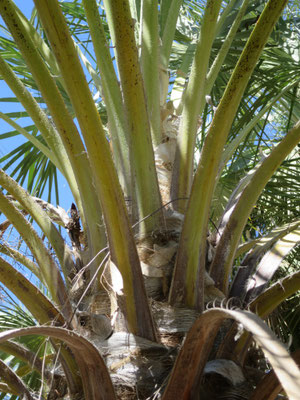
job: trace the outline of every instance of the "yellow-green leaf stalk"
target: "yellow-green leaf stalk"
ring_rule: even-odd
[[[252,178],[244,189],[240,194],[233,208],[229,217],[224,216],[227,221],[223,232],[217,245],[215,255],[211,265],[211,275],[215,281],[217,286],[226,293],[228,289],[229,280],[235,254],[243,230],[252,209],[266,184],[285,158],[300,141],[300,119],[295,127],[289,131],[285,137],[281,141],[262,162],[260,167],[256,170]]]
[[[18,132],[21,134],[29,141],[41,152],[53,163],[53,165],[61,171],[61,164],[59,160],[53,152],[45,145],[33,135],[28,133],[26,129],[23,128],[13,120],[10,118],[5,114],[1,112],[0,113],[0,118],[1,118],[10,125]]]
[[[161,128],[160,105],[159,65],[159,39],[158,16],[158,4],[157,0],[143,0],[142,21],[141,62],[141,66],[147,102],[147,106],[151,129],[152,141],[154,146],[161,144],[162,140]]]
[[[282,261],[293,248],[299,244],[300,240],[300,229],[296,229],[290,232],[289,232],[283,237],[278,240],[274,245],[263,257],[259,263],[257,267],[255,272],[252,277],[252,282],[249,282],[247,286],[248,290],[247,297],[246,299],[250,299],[256,297],[263,292],[279,267]]]
[[[58,1],[39,0],[35,2],[37,9],[54,52],[67,87],[69,96],[77,117],[85,143],[94,179],[95,190],[101,202],[112,259],[122,274],[124,287],[126,307],[125,311],[130,331],[141,336],[154,339],[155,334],[142,276],[133,234],[130,226],[124,199],[103,127],[82,68],[76,53],[75,47],[62,13]]]
[[[182,4],[183,0],[174,0],[166,6],[169,6],[167,16],[161,25],[162,32],[161,33],[161,44],[160,55],[161,67],[159,72],[161,85],[161,96],[160,103],[162,106],[165,104],[168,92],[169,78],[167,70],[168,68],[172,45],[174,38],[179,11]],[[163,5],[160,6],[163,7]]]
[[[68,282],[68,278],[72,272],[76,270],[69,247],[65,243],[61,235],[49,217],[39,204],[35,202],[31,195],[26,191],[14,180],[1,169],[0,170],[0,185],[8,191],[24,208],[30,214],[40,227],[45,235],[48,239],[55,252],[64,273],[65,281]]]
[[[55,320],[57,324],[64,325],[65,321],[63,317],[47,297],[35,286],[18,271],[14,268],[6,261],[0,257],[0,273],[1,281],[25,306],[32,314],[40,324],[46,324],[51,322]]]
[[[161,203],[155,167],[149,120],[146,104],[143,81],[138,57],[138,53],[134,33],[134,22],[131,17],[128,1],[117,0],[112,3],[108,1],[104,1],[105,7],[109,2],[111,16],[112,16],[110,29],[114,34],[118,66],[121,81],[121,85],[124,101],[124,106],[129,127],[130,146],[132,173],[135,186],[136,198],[140,220],[144,219],[140,226],[140,231],[142,235],[150,232],[160,226],[162,220],[160,211],[149,218],[143,219],[161,207]]]
[[[220,17],[218,18],[218,22],[217,22],[215,35],[217,36],[220,31],[222,28],[225,22],[227,17],[235,5],[236,4],[236,0],[230,0],[229,2],[222,11]]]
[[[67,318],[71,316],[71,307],[63,280],[57,265],[41,239],[30,223],[27,220],[14,206],[0,190],[0,209],[12,223],[15,228],[22,237],[36,259],[42,274],[44,282],[45,282],[53,300],[60,308],[63,315]]]
[[[41,274],[41,272],[37,264],[35,263],[29,258],[17,250],[4,244],[0,243],[0,252],[5,255],[10,257],[15,261],[22,264],[24,266],[31,272],[43,283],[43,278]]]
[[[119,86],[109,49],[109,44],[106,39],[97,4],[95,0],[83,0],[83,3],[97,61],[103,90],[103,95],[106,106],[108,118],[108,124],[111,142],[113,149],[114,159],[120,182],[124,192],[125,196],[131,197],[131,183],[129,145],[128,128],[126,123],[121,91]]]
[[[264,115],[282,96],[299,82],[299,80],[288,85],[276,96],[261,109],[243,129],[239,133],[225,148],[222,156],[222,160],[220,164],[219,170],[220,174],[234,153],[237,148],[247,136],[250,132],[261,119]]]
[[[60,170],[68,182],[76,203],[83,216],[81,201],[78,191],[77,185],[71,165],[60,137],[56,130],[49,120],[44,112],[22,82],[16,75],[0,54],[0,74],[10,88],[28,113],[45,140],[52,153],[48,154],[45,153],[45,146],[39,148]],[[27,134],[26,138],[32,142],[35,146],[42,145],[40,142],[36,144],[37,140],[33,136]],[[25,135],[25,131],[21,130],[22,134]]]
[[[174,38],[175,30],[180,8],[183,2],[182,0],[174,0],[170,3],[169,7],[166,20],[163,27],[162,37],[161,56],[162,63],[165,68],[167,68],[169,63],[170,54],[171,54],[172,45]]]
[[[58,67],[57,63],[53,54],[50,49],[46,43],[42,38],[35,27],[28,20],[14,2],[11,3],[26,30],[29,34],[34,44],[48,65],[51,73],[55,80],[61,84],[65,90],[65,86]]]
[[[25,363],[26,372],[23,375],[21,371],[23,367],[19,368],[18,369],[17,373],[19,377],[24,376],[28,373],[33,369],[41,375],[43,370],[43,362],[37,357],[35,352],[29,350],[22,345],[12,341],[8,341],[0,344],[0,350],[8,354],[12,355]],[[44,369],[44,375],[46,380],[51,384],[52,376],[50,369]],[[45,361],[49,366],[53,359],[53,355],[51,354],[46,357]]]
[[[285,300],[295,293],[300,290],[300,272],[298,271],[282,279],[274,284],[266,290],[250,303],[250,309],[262,318],[264,319],[273,311]]]
[[[291,296],[296,293],[300,290],[300,272],[298,271],[280,280],[267,289],[249,304],[250,310],[259,316],[260,318],[265,319],[283,302]],[[238,359],[242,361],[245,357],[247,353],[247,344],[251,341],[251,337],[248,332],[244,332],[237,342],[232,346],[230,350],[231,354],[235,354]]]
[[[0,383],[0,387],[1,393],[9,393],[13,395],[18,396],[19,394],[18,390],[7,383]]]
[[[63,326],[66,321],[62,315],[48,298],[34,285],[6,261],[0,257],[0,275],[1,281],[26,307],[32,314],[39,324],[43,325],[52,324]],[[78,375],[78,369],[74,361],[73,356],[68,349],[61,347],[60,349],[61,359],[65,372],[68,371],[68,378],[72,393],[77,393],[80,386],[80,378]],[[60,341],[53,340],[57,347],[61,345]]]
[[[185,216],[175,268],[174,276],[171,288],[170,299],[172,303],[180,300],[190,305],[201,308],[203,304],[203,275],[205,266],[206,240],[211,203],[223,149],[240,101],[256,63],[269,36],[287,1],[288,0],[270,0],[267,4],[256,25],[247,43],[235,68],[218,107],[205,140],[197,170],[193,181],[193,185]]]
[[[176,115],[181,115],[182,111],[183,99],[185,94],[186,86],[186,79],[191,65],[193,60],[196,44],[191,42],[188,46],[184,55],[183,54],[181,65],[177,71],[177,75],[174,82],[170,97],[170,99],[174,108]]]
[[[229,50],[243,18],[248,6],[249,0],[244,0],[244,1],[238,12],[228,33],[207,75],[205,86],[205,94],[210,94],[211,90],[222,67],[224,61]],[[217,24],[217,27],[223,21],[225,16],[225,12],[223,12],[221,17]],[[228,9],[226,7],[225,11]]]
[[[34,400],[34,398],[25,384],[11,367],[7,365],[4,361],[0,360],[0,371],[1,377],[7,384],[8,388],[7,392],[10,394],[15,394],[18,396],[16,397],[25,398],[28,400]]]
[[[204,91],[206,95],[209,95],[228,52],[248,5],[249,0],[245,0],[240,8],[226,37],[206,77],[205,87]],[[182,110],[183,96],[183,89],[185,86],[185,77],[189,69],[191,54],[190,49],[191,45],[187,48],[187,52],[183,59],[183,62],[174,83],[170,99],[175,101],[177,114],[181,114]],[[232,7],[235,1],[231,1],[223,12],[216,25],[216,32],[218,32],[224,22],[225,19]],[[205,104],[203,101],[202,108],[198,111],[200,116],[202,112]]]
[[[236,251],[235,258],[239,257],[242,253],[248,252],[242,261],[241,265],[237,272],[235,276],[230,290],[229,297],[235,297],[244,298],[248,290],[248,289],[245,283],[249,278],[252,274],[256,266],[258,261],[264,253],[274,245],[277,241],[283,237],[288,233],[292,231],[300,225],[300,219],[292,221],[282,226],[278,227],[274,229],[268,234],[262,237],[245,243],[239,246]]]
[[[87,155],[78,131],[72,118],[57,87],[55,82],[32,40],[29,32],[27,28],[19,17],[11,0],[4,2],[0,2],[0,12],[28,66],[39,88],[51,114],[66,151],[74,172],[82,201],[84,214],[82,217],[85,229],[88,233],[88,241],[90,249],[95,254],[103,247],[105,247],[105,237],[102,227],[101,206],[93,188],[92,174]]]
[[[185,198],[189,196],[192,182],[194,166],[194,150],[197,131],[200,125],[199,113],[201,112],[205,104],[205,84],[212,44],[215,37],[215,28],[221,4],[221,0],[209,0],[206,6],[201,29],[200,36],[193,61],[191,73],[184,97],[183,109],[177,141],[177,146],[175,160],[173,170],[171,194],[173,198]],[[184,212],[187,202],[184,200],[176,202],[175,206],[180,212]]]
[[[209,95],[213,86],[227,54],[246,10],[249,0],[245,0],[240,8],[226,37],[206,77],[205,88],[205,94]],[[183,89],[185,86],[185,78],[190,66],[190,58],[192,57],[191,48],[192,44],[188,46],[188,47],[178,74],[175,80],[171,94],[171,100],[175,101],[177,114],[181,114],[182,110],[183,96]],[[236,1],[235,0],[231,0],[222,13],[216,25],[216,35],[221,28],[228,14]],[[198,114],[201,115],[204,105],[204,102]]]

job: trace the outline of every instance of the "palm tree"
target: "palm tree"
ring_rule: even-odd
[[[22,113],[0,115],[15,131],[2,137],[23,134],[27,141],[2,158],[0,209],[7,218],[1,225],[0,281],[9,290],[0,317],[3,331],[0,335],[2,394],[11,393],[11,398],[84,399],[142,398],[184,399],[229,398],[238,394],[246,399],[274,398],[282,389],[290,399],[297,399],[300,376],[296,363],[300,356],[297,352],[291,357],[263,320],[300,288],[299,272],[292,273],[269,286],[282,260],[299,243],[299,205],[297,201],[297,168],[300,131],[298,94],[299,70],[294,49],[293,13],[285,0],[269,0],[265,6],[260,2],[211,0],[198,2],[186,1],[115,0],[71,2],[35,0],[35,8],[29,22],[12,0],[1,0],[0,12],[5,24],[1,43],[0,74],[25,109]],[[74,199],[69,212],[51,204],[51,187],[55,186],[58,200],[57,170],[65,177]],[[9,242],[11,224],[24,243],[18,248]],[[257,368],[258,349],[252,344],[254,339],[270,364]],[[30,126],[21,127],[13,117],[31,117]],[[48,202],[39,198],[49,182]],[[23,304],[27,311],[15,307],[15,297]],[[33,377],[31,370],[40,375],[40,386]],[[264,377],[271,366],[279,380],[273,375]]]

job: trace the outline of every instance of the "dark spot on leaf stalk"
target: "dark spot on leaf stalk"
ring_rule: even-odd
[[[21,289],[24,291],[28,293],[29,291],[29,289],[20,281],[18,281],[18,285],[20,288]]]

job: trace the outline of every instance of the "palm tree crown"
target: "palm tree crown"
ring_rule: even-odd
[[[299,92],[299,50],[297,46],[297,2],[284,0],[255,1],[123,0],[84,0],[80,2],[34,0],[31,17],[27,19],[13,0],[1,0],[0,7],[3,23],[0,41],[0,77],[14,94],[0,101],[21,105],[22,111],[0,112],[0,118],[14,130],[0,133],[0,139],[25,138],[0,159],[0,211],[4,214],[0,226],[0,280],[5,290],[0,316],[0,397],[39,399],[112,399],[116,398],[209,399],[241,398],[250,399],[275,398],[282,391],[291,399],[297,399],[300,381],[298,342],[295,338],[290,345],[291,355],[263,320],[273,326],[280,321],[276,334],[285,342],[289,334],[296,335],[299,312],[295,305],[300,287],[299,270],[299,167],[300,111],[297,99]],[[59,206],[62,176],[72,193],[68,212]],[[11,239],[17,234],[18,246]]]

